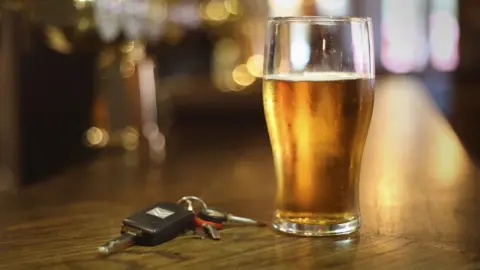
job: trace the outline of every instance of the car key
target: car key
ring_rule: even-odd
[[[124,219],[122,224],[121,235],[98,248],[98,252],[103,255],[108,255],[113,253],[122,251],[127,248],[133,245],[154,246],[168,241],[173,239],[179,235],[196,228],[195,219],[195,213],[186,209],[185,207],[177,203],[163,202],[144,209]]]
[[[198,228],[202,228],[204,233],[205,233],[209,236],[214,240],[220,240],[220,235],[219,230],[221,230],[224,224],[220,223],[216,223],[211,221],[207,221],[202,219],[198,217],[195,217],[195,223],[197,227]]]
[[[197,227],[204,227],[204,225],[210,225],[214,226],[217,230],[221,230],[223,228],[223,224],[221,223],[214,222],[212,221],[208,221],[198,217],[195,217],[195,220],[194,220]]]
[[[243,217],[236,216],[230,213],[220,209],[211,207],[207,207],[198,212],[197,216],[202,219],[208,221],[214,222],[215,223],[219,223],[232,222],[253,225],[260,226],[264,226],[267,224],[266,223],[252,219]]]
[[[221,238],[220,234],[218,230],[215,225],[213,225],[210,223],[204,223],[202,226],[205,232],[214,240],[220,240]]]

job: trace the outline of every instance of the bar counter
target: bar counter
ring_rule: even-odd
[[[480,169],[475,163],[478,146],[478,104],[480,100],[476,85],[459,85],[452,96],[452,109],[448,115],[441,113],[429,93],[414,81],[404,78],[378,80],[374,112],[363,160],[360,188],[362,227],[358,234],[331,238],[301,238],[276,233],[269,227],[238,227],[221,230],[221,241],[184,236],[155,247],[132,247],[124,252],[105,258],[97,256],[96,248],[119,233],[121,220],[136,210],[160,201],[175,201],[186,195],[198,195],[210,205],[220,207],[237,214],[267,221],[271,219],[276,186],[270,145],[262,113],[253,113],[241,121],[231,120],[184,123],[172,131],[168,138],[167,158],[161,166],[133,162],[128,156],[102,153],[90,161],[68,169],[45,181],[0,194],[0,269],[330,269],[400,269],[471,270],[480,269]]]

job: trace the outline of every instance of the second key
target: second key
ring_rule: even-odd
[[[224,223],[228,222],[244,224],[246,225],[265,226],[267,223],[244,217],[237,216],[230,213],[221,209],[212,207],[207,208],[203,209],[197,214],[201,219],[217,223]]]

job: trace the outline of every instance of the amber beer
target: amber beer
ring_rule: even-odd
[[[277,194],[274,226],[282,226],[282,223],[288,224],[323,225],[359,226],[359,212],[357,204],[360,165],[373,108],[374,98],[374,79],[362,74],[337,72],[311,73],[299,75],[270,75],[264,79],[264,107],[274,158],[277,180]]]

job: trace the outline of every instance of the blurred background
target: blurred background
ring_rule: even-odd
[[[168,152],[172,146],[180,147],[186,140],[198,145],[230,140],[256,129],[267,139],[261,96],[261,81],[266,20],[269,16],[322,15],[351,16],[368,16],[373,18],[377,78],[390,80],[384,87],[396,88],[398,105],[408,112],[408,88],[424,88],[437,108],[444,114],[471,155],[476,156],[480,151],[477,141],[480,135],[474,120],[480,113],[476,104],[480,97],[478,90],[480,59],[480,2],[472,0],[134,0],[0,0],[0,191],[39,181],[74,165],[91,159],[104,152],[124,155],[125,166],[162,165],[174,152]],[[229,131],[228,135],[216,135],[220,129]],[[301,47],[302,35],[299,31],[298,40]]]

